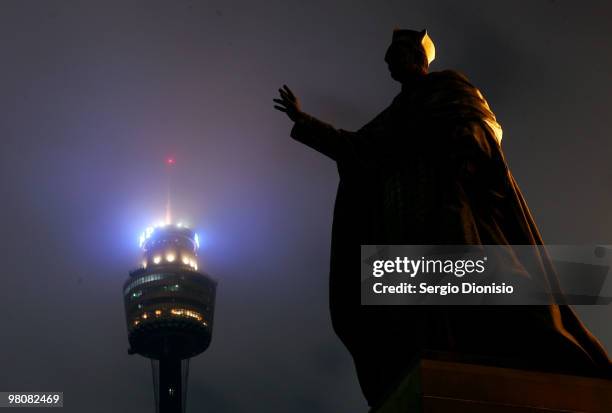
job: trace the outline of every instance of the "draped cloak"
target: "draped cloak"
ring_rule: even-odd
[[[378,404],[405,372],[411,361],[423,351],[432,350],[488,357],[492,359],[527,363],[530,367],[597,375],[609,375],[610,362],[603,347],[582,324],[568,305],[517,306],[360,306],[360,245],[455,245],[460,244],[541,245],[543,241],[520,190],[507,165],[501,147],[501,129],[482,94],[460,73],[453,71],[431,72],[403,90],[384,111],[355,133],[336,128],[307,115],[293,126],[291,137],[336,160],[340,179],[334,210],[330,267],[330,308],[333,328],[353,357],[361,387],[370,405]],[[557,292],[558,286],[551,261],[544,250],[535,249],[539,270],[529,276]]]

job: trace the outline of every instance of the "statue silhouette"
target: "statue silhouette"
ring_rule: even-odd
[[[466,244],[541,245],[543,241],[520,190],[507,165],[501,148],[502,130],[484,97],[463,75],[455,71],[428,72],[429,65],[435,56],[435,48],[426,31],[395,30],[385,57],[392,78],[401,84],[401,91],[387,108],[355,133],[338,129],[303,112],[296,96],[286,85],[279,89],[280,98],[274,99],[275,108],[287,114],[294,123],[291,137],[335,160],[340,178],[334,213],[330,269],[330,306],[333,328],[353,357],[362,390],[370,405],[378,405],[403,376],[417,355],[431,350],[479,357],[492,363],[607,377],[612,366],[604,348],[579,320],[571,308],[565,305],[517,306],[360,306],[360,266],[359,245],[449,245]],[[549,257],[541,255],[544,282],[556,283]]]

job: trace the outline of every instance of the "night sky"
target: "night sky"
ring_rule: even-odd
[[[147,226],[163,217],[166,193],[165,157],[176,157],[172,180],[173,213],[202,233],[201,268],[219,280],[213,340],[210,350],[191,362],[188,411],[233,412],[365,412],[367,408],[356,379],[350,357],[332,331],[327,306],[327,278],[332,210],[338,178],[334,163],[289,138],[290,121],[271,107],[279,86],[286,82],[300,98],[305,111],[344,129],[356,130],[389,104],[400,88],[389,76],[383,58],[394,27],[428,29],[438,51],[431,70],[453,68],[462,71],[483,91],[504,129],[504,151],[548,244],[612,244],[612,140],[609,133],[612,71],[612,10],[609,2],[517,1],[334,1],[198,2],[194,1],[2,1],[0,8],[0,191],[2,211],[0,314],[0,391],[64,391],[66,412],[154,411],[150,361],[128,354],[121,285],[139,262],[138,235]],[[590,328],[612,349],[612,307],[579,308]]]

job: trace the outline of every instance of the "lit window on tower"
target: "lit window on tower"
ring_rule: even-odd
[[[171,312],[173,315],[190,317],[199,320],[197,321],[202,321],[203,317],[198,313],[194,311],[185,309],[171,309]]]

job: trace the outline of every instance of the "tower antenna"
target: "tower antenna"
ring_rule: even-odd
[[[171,202],[171,194],[172,170],[176,162],[174,157],[168,157],[166,160],[166,171],[167,191],[167,195],[165,217],[165,224],[168,225],[172,223]]]

